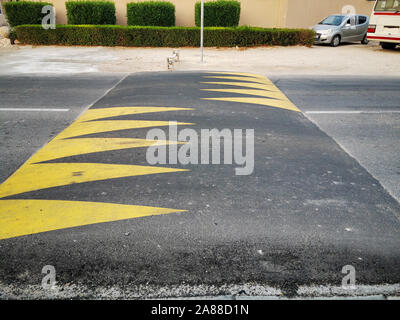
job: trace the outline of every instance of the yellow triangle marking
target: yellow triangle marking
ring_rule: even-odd
[[[243,103],[256,104],[279,108],[300,112],[300,110],[292,103],[288,100],[285,101],[272,99],[262,98],[251,98],[229,97],[223,98],[201,98],[204,100],[214,100],[219,101],[234,102]]]
[[[219,74],[224,75],[239,76],[255,78],[262,79],[268,79],[265,76],[258,74],[245,73],[231,72],[206,72],[209,74]]]
[[[47,200],[0,200],[0,239],[4,239],[27,235],[56,230],[93,224],[123,220],[142,217],[180,212],[184,212],[187,210],[181,210],[155,207],[131,205],[77,201]]]
[[[204,84],[222,85],[226,85],[242,87],[246,87],[254,89],[259,89],[273,91],[280,91],[273,85],[266,85],[257,83],[245,82],[200,82]]]
[[[165,126],[169,126],[169,121],[156,121],[134,120],[99,120],[101,121],[85,122],[77,122],[73,123],[58,135],[55,139],[62,139],[80,136],[90,134],[107,132],[120,130],[133,129],[153,127]],[[177,125],[193,125],[193,123],[188,123],[178,122]]]
[[[116,150],[162,145],[177,144],[182,144],[185,142],[140,139],[130,138],[75,138],[77,139],[54,140],[49,143],[42,149],[27,161],[27,163],[34,163],[47,161],[60,158],[83,154]]]
[[[181,169],[147,166],[132,165],[110,164],[88,163],[47,163],[43,164],[36,164],[24,165],[19,169],[0,186],[0,198],[22,193],[43,189],[80,183],[118,178],[152,174],[186,171],[186,169]]]
[[[283,93],[276,91],[278,92],[273,92],[264,90],[248,89],[201,89],[199,90],[206,91],[218,92],[227,93],[235,93],[247,95],[253,95],[266,97],[270,98],[274,98],[278,99],[287,100],[287,98]]]
[[[265,78],[256,78],[244,77],[226,76],[204,76],[204,78],[212,78],[219,79],[234,80],[245,81],[259,83],[267,85],[273,85],[273,83],[269,80]]]
[[[80,122],[105,118],[115,117],[119,116],[136,114],[151,113],[172,111],[191,110],[195,110],[192,108],[186,108],[164,107],[113,107],[109,108],[90,109],[77,119],[78,122]]]

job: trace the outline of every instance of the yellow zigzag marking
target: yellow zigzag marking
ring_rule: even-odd
[[[180,210],[164,208],[130,205],[76,201],[46,200],[0,200],[1,213],[0,216],[0,239],[4,239],[43,232],[98,223],[108,222],[129,219],[148,216],[166,214],[177,212],[183,212],[187,210]]]
[[[91,134],[130,129],[135,129],[153,127],[168,126],[170,121],[156,121],[134,120],[102,120],[104,121],[82,122],[76,122],[72,124],[57,136],[56,139],[62,139],[74,137]],[[177,125],[193,125],[193,123],[186,123],[178,122]]]
[[[231,93],[235,93],[247,95],[264,96],[262,97],[274,98],[284,100],[286,100],[286,96],[280,92],[275,92],[262,90],[250,89],[200,89],[203,91],[222,92]]]
[[[224,74],[237,75],[235,76],[204,76],[204,78],[215,78],[231,80],[247,81],[249,82],[200,82],[206,84],[227,85],[231,86],[251,88],[251,90],[241,89],[200,89],[206,91],[224,92],[241,94],[259,96],[265,97],[266,98],[254,97],[228,97],[206,98],[201,98],[204,100],[209,100],[255,104],[284,109],[299,112],[300,110],[268,79],[262,76],[242,73],[222,73]]]
[[[136,114],[151,113],[171,111],[192,110],[194,108],[186,108],[164,107],[110,107],[112,108],[107,108],[89,109],[76,121],[81,122],[99,119],[103,118],[107,118],[119,116]]]
[[[249,98],[231,97],[227,97],[225,98],[203,98],[201,99],[208,100],[224,101],[229,102],[236,102],[243,103],[256,104],[279,108],[286,109],[293,111],[298,111],[300,110],[289,101],[284,101],[271,99],[263,98]]]
[[[210,84],[225,85],[241,87],[245,87],[255,89],[260,89],[264,90],[277,91],[277,89],[276,87],[272,85],[268,85],[256,83],[246,82],[201,82],[199,83],[206,84]]]
[[[130,138],[75,138],[77,139],[54,140],[47,144],[45,148],[40,151],[28,160],[27,164],[47,161],[70,156],[92,153],[133,148],[146,147],[154,145],[185,144],[183,142],[156,140],[150,140]]]
[[[74,122],[34,155],[0,186],[0,198],[32,191],[80,183],[143,175],[187,171],[183,169],[133,165],[91,163],[36,163],[80,154],[149,146],[182,143],[175,141],[149,141],[144,139],[124,138],[75,138],[82,135],[128,129],[168,126],[169,121],[119,120],[98,120],[106,118],[141,113],[187,110],[194,110],[189,108],[151,107],[117,107],[111,108],[89,109]],[[134,218],[138,217],[184,211],[174,209],[129,205],[73,201],[47,200],[0,200],[0,239],[7,238],[89,224]],[[181,125],[189,125],[192,123],[177,123]]]
[[[0,186],[0,198],[31,191],[79,183],[135,176],[162,173],[188,171],[184,169],[169,168],[146,166],[132,165],[110,164],[88,163],[46,163],[44,164],[33,164],[22,167],[18,170]]]
[[[238,76],[254,78],[261,79],[266,79],[266,77],[258,74],[245,73],[231,72],[206,72],[209,74],[219,74],[219,75],[223,74],[233,76]]]
[[[272,85],[272,83],[271,81],[266,79],[267,78],[252,78],[248,77],[246,78],[242,77],[226,76],[204,76],[204,78],[211,78],[220,79],[233,80],[246,81],[268,85]]]

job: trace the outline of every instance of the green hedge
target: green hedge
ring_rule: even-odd
[[[41,24],[43,17],[47,14],[42,14],[41,10],[42,10],[43,6],[48,5],[52,5],[51,3],[45,2],[20,1],[19,1],[17,2],[7,2],[3,3],[3,5],[8,22],[11,27],[14,27],[19,25],[28,24]]]
[[[57,25],[55,29],[44,30],[40,25],[25,25],[16,27],[17,39],[22,43],[36,45],[84,45],[107,46],[137,46],[168,47],[199,46],[200,38],[200,30],[196,27],[169,27],[109,26],[101,26],[87,25],[81,26],[61,25]],[[228,28],[209,27],[204,29],[204,45],[214,47],[252,46],[269,45],[301,45],[312,46],[314,39],[315,31],[304,29],[272,29],[248,27]]]
[[[116,23],[115,6],[114,2],[104,1],[68,1],[66,3],[67,15],[68,23],[74,25],[88,24],[97,25],[108,25]]]
[[[127,4],[127,17],[128,25],[133,26],[162,26],[166,27],[175,26],[175,7],[172,3],[164,1],[144,1],[146,2],[130,3]]]
[[[207,2],[204,3],[204,27],[231,27],[238,26],[240,17],[240,2],[236,1],[220,0],[215,1]],[[195,22],[196,26],[200,26],[201,2],[197,2],[195,5]]]

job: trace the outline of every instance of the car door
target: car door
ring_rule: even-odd
[[[356,17],[355,15],[347,18],[345,23],[342,29],[342,35],[343,33],[342,41],[353,41],[356,39],[357,35],[356,21]]]
[[[357,35],[355,40],[357,41],[361,41],[364,37],[367,32],[369,19],[368,18],[368,17],[362,15],[358,15],[360,16],[357,16],[357,23],[356,25]]]

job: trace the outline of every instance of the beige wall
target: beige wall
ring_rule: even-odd
[[[241,10],[240,25],[244,25],[264,27],[273,27],[284,26],[285,22],[287,6],[288,0],[241,0]]]
[[[264,27],[272,27],[276,25],[283,25],[286,16],[287,0],[241,0],[241,12],[240,25],[248,25]],[[176,25],[179,26],[195,26],[194,17],[194,9],[195,3],[200,0],[168,0],[175,5]],[[149,1],[147,0],[114,0],[116,7],[117,24],[126,25],[127,21],[126,12],[126,7],[127,3],[132,2]],[[62,2],[65,0],[52,0],[56,2]]]
[[[284,26],[286,16],[287,4],[289,0],[240,0],[241,4],[241,12],[240,25],[247,25],[265,27]],[[194,26],[194,5],[198,0],[168,0],[175,5],[176,15],[176,26]],[[147,0],[108,0],[115,2],[116,10],[117,24],[127,25],[126,8],[127,3],[132,2],[149,1]],[[57,24],[66,24],[67,22],[65,4],[65,0],[43,0],[51,3],[55,6],[57,18]],[[36,2],[41,0],[32,0]]]
[[[247,25],[263,27],[280,27],[307,28],[312,26],[329,14],[341,13],[343,6],[350,4],[354,6],[357,13],[370,15],[374,2],[365,0],[240,0],[241,4],[241,12],[240,25]],[[176,26],[194,26],[194,5],[197,0],[169,0],[175,5],[176,11]],[[117,24],[126,25],[126,3],[131,2],[146,1],[144,0],[114,0],[116,7]],[[67,24],[65,5],[65,0],[46,0],[55,6],[57,18],[57,24]]]

